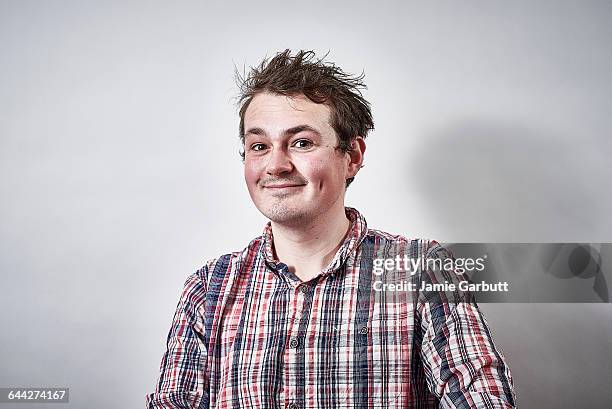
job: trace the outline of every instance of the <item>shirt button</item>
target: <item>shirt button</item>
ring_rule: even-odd
[[[367,326],[362,326],[364,327],[361,327],[359,331],[360,333],[360,334],[364,335],[368,334],[369,330]]]
[[[301,286],[300,290],[303,294],[307,294],[309,291],[310,290],[308,286],[304,285],[302,286]]]
[[[289,343],[289,347],[292,348],[297,348],[299,342],[297,338],[292,338]]]
[[[299,407],[297,403],[293,402],[287,405],[287,409],[298,409]]]

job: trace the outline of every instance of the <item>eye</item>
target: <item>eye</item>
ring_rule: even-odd
[[[310,148],[315,145],[310,140],[304,139],[297,139],[293,144],[294,147],[301,149],[306,149]]]
[[[251,151],[254,151],[258,152],[263,150],[266,149],[266,145],[262,143],[254,143],[256,144],[252,144],[250,148]]]

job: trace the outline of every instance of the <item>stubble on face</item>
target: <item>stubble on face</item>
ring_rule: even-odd
[[[270,146],[282,140],[281,145],[288,146],[297,138],[312,139],[308,132],[297,134],[295,138],[283,139],[282,135],[285,130],[298,126],[307,125],[319,130],[319,136],[314,136],[315,145],[320,145],[314,153],[299,153],[292,159],[288,159],[281,168],[272,169],[266,165],[266,158],[259,162],[255,154],[249,162],[248,151],[245,166],[245,177],[251,198],[260,212],[272,221],[280,224],[302,226],[312,222],[343,198],[344,180],[340,173],[342,155],[336,153],[337,137],[329,122],[329,107],[316,105],[305,98],[292,98],[267,94],[260,94],[252,101],[245,116],[245,132],[251,126],[260,132],[265,131],[265,136],[247,135],[247,144],[257,143],[261,141]],[[291,187],[283,188],[286,184]],[[249,149],[249,144],[244,148]]]
[[[306,215],[295,206],[287,203],[281,198],[260,211],[267,217],[267,218],[276,223],[286,225],[298,225],[302,223],[302,221],[306,219]]]
[[[297,195],[301,190],[306,188],[308,180],[299,174],[294,174],[287,178],[275,177],[268,177],[264,178],[257,183],[258,187],[267,193],[265,202],[260,205],[260,211],[267,217],[274,222],[286,224],[291,221],[299,222],[303,220],[306,216],[303,211],[295,202],[300,200],[297,196],[292,201],[292,197]],[[284,189],[276,189],[270,187],[280,185],[295,185],[299,187]]]

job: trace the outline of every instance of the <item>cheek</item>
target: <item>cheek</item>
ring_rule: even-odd
[[[256,185],[258,181],[260,176],[259,176],[261,172],[255,164],[251,162],[245,162],[244,169],[244,175],[247,186],[249,190]]]
[[[303,173],[310,181],[314,182],[318,185],[322,183],[326,187],[340,183],[344,183],[342,168],[343,164],[339,161],[330,160],[328,157],[327,159],[316,159],[307,161],[303,163],[305,171]]]

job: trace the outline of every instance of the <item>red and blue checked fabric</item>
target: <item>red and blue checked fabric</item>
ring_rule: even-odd
[[[345,208],[352,225],[344,242],[329,265],[312,281],[302,282],[273,256],[271,225],[267,225],[262,236],[255,239],[241,252],[232,253],[210,261],[187,279],[174,318],[161,364],[161,373],[154,393],[147,396],[147,408],[300,408],[515,408],[515,398],[511,374],[502,354],[496,349],[486,322],[470,294],[427,291],[399,291],[381,290],[381,283],[397,280],[397,272],[382,274],[373,267],[375,259],[394,259],[398,256],[440,258],[453,257],[434,241],[412,240],[368,228],[364,217],[355,209]],[[406,276],[418,288],[423,284],[457,280],[454,272],[423,269]]]

